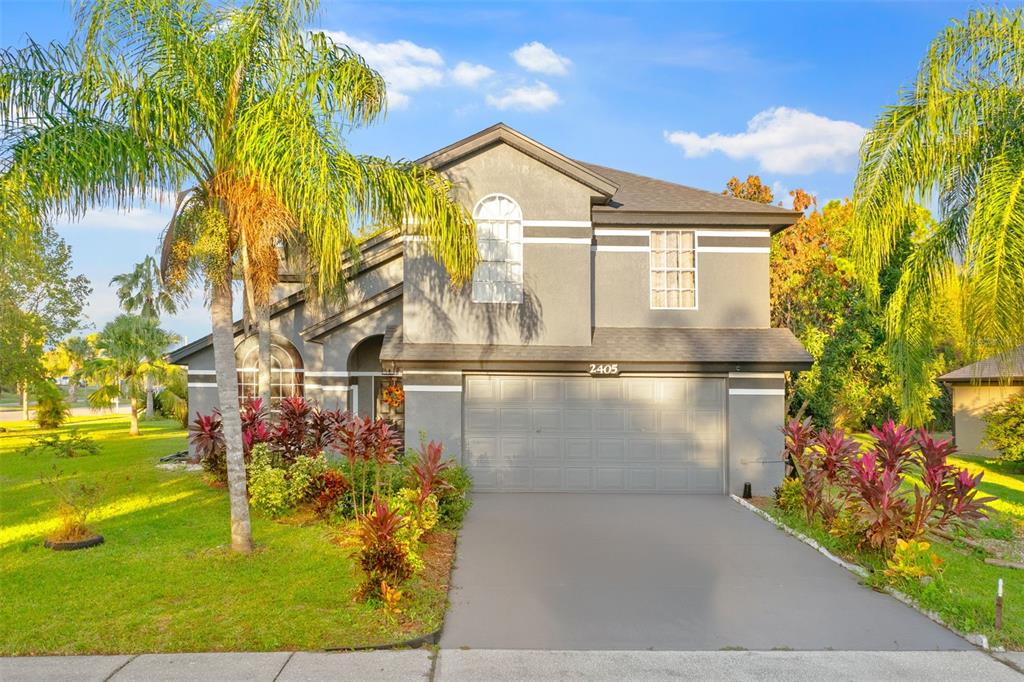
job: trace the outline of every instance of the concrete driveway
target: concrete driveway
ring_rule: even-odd
[[[477,494],[460,536],[449,611],[441,640],[442,648],[525,649],[717,650],[722,648],[820,650],[922,650],[971,649],[965,641],[890,597],[860,585],[856,577],[724,496],[548,493],[544,494]]]

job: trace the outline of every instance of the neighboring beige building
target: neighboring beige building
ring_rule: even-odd
[[[989,358],[961,368],[942,376],[940,380],[948,384],[952,393],[952,406],[954,418],[954,435],[958,449],[968,453],[993,454],[992,449],[981,446],[986,431],[983,415],[995,405],[1014,395],[1024,393],[1024,345],[1009,353]]]

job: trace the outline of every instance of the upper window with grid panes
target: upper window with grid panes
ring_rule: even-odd
[[[523,299],[523,238],[522,213],[518,204],[509,197],[499,194],[492,194],[480,200],[474,209],[473,216],[476,223],[479,261],[473,273],[472,288],[472,301],[484,303],[521,303]]]
[[[697,309],[697,264],[694,232],[681,230],[650,230],[650,304],[652,309]]]

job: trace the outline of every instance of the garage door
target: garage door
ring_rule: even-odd
[[[474,480],[474,489],[482,491],[724,492],[725,431],[725,380],[709,378],[587,377],[561,376],[473,375],[466,377],[464,389],[464,460]]]

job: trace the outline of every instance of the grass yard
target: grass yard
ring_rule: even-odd
[[[228,551],[228,502],[226,492],[206,485],[201,474],[157,469],[158,457],[185,448],[185,432],[172,421],[143,422],[140,437],[129,438],[127,416],[75,417],[66,424],[92,436],[100,446],[100,454],[68,459],[22,452],[41,431],[27,423],[7,423],[0,442],[0,655],[311,649],[361,646],[406,639],[438,629],[447,603],[447,586],[453,535],[440,532],[426,552],[427,569],[405,586],[402,613],[394,617],[373,606],[353,601],[357,578],[347,551],[336,544],[332,529],[323,523],[288,524],[254,516],[253,524],[258,550],[253,556],[236,556]],[[39,479],[56,469],[65,477],[99,483],[103,495],[89,525],[107,538],[105,544],[86,550],[59,553],[43,548],[43,536],[56,525],[55,499]]]
[[[1024,570],[993,566],[984,563],[982,554],[960,543],[950,543],[929,538],[933,549],[944,561],[944,571],[939,579],[926,585],[915,582],[896,585],[924,607],[940,614],[944,621],[965,632],[985,634],[993,646],[1003,646],[1009,649],[1024,650]],[[976,537],[1006,537],[1008,533],[1016,536],[1018,544],[1024,533],[1024,477],[1008,466],[997,461],[976,457],[949,457],[950,464],[969,468],[972,474],[983,471],[982,494],[998,496],[998,501],[991,504],[994,510],[991,520],[983,523]],[[810,526],[802,512],[785,512],[775,506],[773,501],[762,499],[759,505],[791,527],[813,538],[837,555],[878,572],[885,568],[885,562],[878,553],[858,551],[854,542],[838,540],[818,525]],[[994,605],[997,581],[1001,577],[1004,582],[1004,623],[1002,631],[994,628]]]

